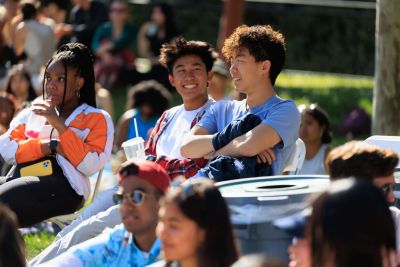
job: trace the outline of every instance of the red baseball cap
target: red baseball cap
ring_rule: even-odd
[[[164,193],[166,192],[170,184],[170,179],[166,171],[158,164],[151,161],[144,160],[146,161],[129,160],[121,164],[121,166],[118,172],[119,176],[119,182],[121,183],[122,180],[131,175],[134,175],[148,182],[154,186],[159,189]]]

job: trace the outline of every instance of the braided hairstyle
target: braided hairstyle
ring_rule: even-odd
[[[82,77],[84,79],[84,83],[80,91],[79,103],[85,103],[93,107],[96,107],[95,79],[94,74],[93,62],[93,58],[92,54],[88,48],[84,45],[80,43],[69,43],[64,45],[59,48],[54,56],[50,59],[46,65],[46,70],[51,63],[57,61],[62,61],[64,65],[65,75],[67,78],[67,67],[70,67],[76,70],[78,76]],[[59,113],[61,117],[66,93],[67,83],[67,79],[65,79],[64,91],[62,103]],[[43,92],[43,98],[45,98],[45,81],[42,88]]]

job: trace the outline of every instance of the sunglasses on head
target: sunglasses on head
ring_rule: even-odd
[[[389,194],[390,192],[394,192],[395,186],[394,182],[393,184],[391,183],[392,184],[387,184],[381,187],[382,190],[385,196]]]
[[[127,197],[130,203],[137,206],[141,205],[144,201],[147,194],[144,192],[140,190],[133,190],[132,192],[128,193],[124,193],[118,192],[113,195],[113,200],[115,204],[121,204],[123,201],[124,197]]]

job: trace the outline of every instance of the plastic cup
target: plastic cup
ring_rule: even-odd
[[[121,145],[124,150],[127,160],[133,160],[131,159],[141,160],[145,160],[144,140],[140,137],[135,137],[126,141]]]
[[[31,111],[30,113],[26,124],[25,133],[26,136],[32,138],[38,138],[40,133],[42,130],[47,120],[44,116],[38,115]],[[31,109],[41,109],[38,107],[32,106]],[[42,103],[42,101],[34,101],[33,104],[38,103]],[[44,100],[43,103],[45,103]]]

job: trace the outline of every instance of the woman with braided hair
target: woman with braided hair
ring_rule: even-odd
[[[84,200],[89,197],[90,191],[89,176],[99,171],[110,158],[114,132],[112,120],[106,112],[96,108],[95,93],[95,85],[92,55],[87,47],[78,43],[70,43],[62,46],[48,62],[44,73],[43,92],[43,103],[36,103],[31,108],[21,111],[11,123],[7,132],[0,137],[0,154],[7,162],[15,165],[14,171],[6,177],[0,177],[0,201],[8,205],[17,215],[20,226],[25,227],[54,216],[71,213],[82,207]],[[25,129],[29,116],[32,112],[46,118],[47,122],[36,139],[26,136]]]

